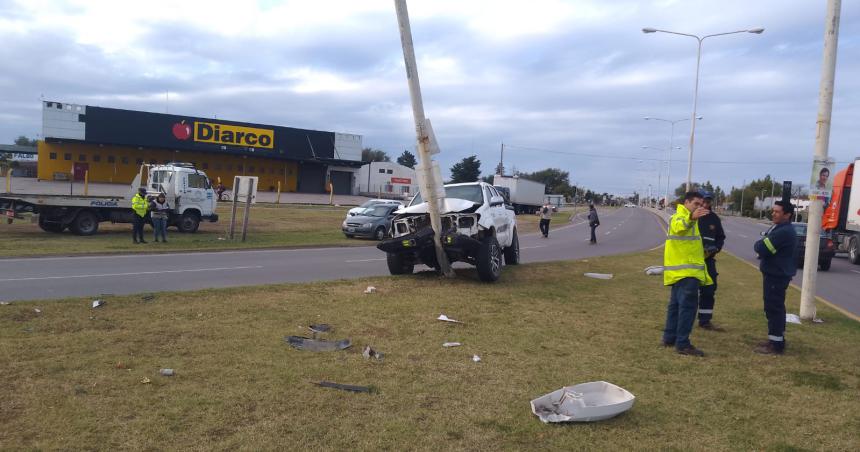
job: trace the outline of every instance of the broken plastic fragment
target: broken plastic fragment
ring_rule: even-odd
[[[461,343],[457,342],[446,342],[442,344],[442,346],[447,348],[452,347],[457,347],[462,345]]]
[[[376,292],[376,288],[373,286],[368,286],[364,292],[366,294],[371,294]]]
[[[151,380],[149,378],[145,377],[141,380],[142,385],[143,384],[147,384],[151,383]]]
[[[0,305],[11,305],[11,302],[4,301],[0,301]]]
[[[363,356],[367,359],[373,358],[380,361],[382,360],[384,355],[374,350],[373,350],[369,345],[364,348],[363,352]]]
[[[338,341],[331,341],[319,340],[296,336],[289,336],[284,339],[288,344],[297,349],[318,352],[343,350],[351,346],[351,343],[349,339],[345,339]]]
[[[143,301],[152,301],[155,297],[155,295],[153,294],[146,294],[141,297],[142,302]]]
[[[800,317],[798,315],[790,313],[786,313],[786,322],[790,323],[801,324],[802,324]]]
[[[365,393],[369,393],[372,391],[370,387],[350,385],[340,384],[326,381],[322,381],[318,383],[313,383],[319,386],[324,387],[338,389],[353,392]]]
[[[477,355],[473,355],[472,357],[472,361],[476,362],[476,363],[481,361],[481,358]]]
[[[440,315],[437,319],[437,320],[449,322],[454,323],[464,323],[464,322],[449,318],[444,314],[440,314]]]
[[[824,323],[824,320],[820,318],[816,317],[813,320],[814,323]]]
[[[92,303],[92,308],[97,308],[102,306],[106,303],[104,301],[100,300],[94,300]]]
[[[554,422],[587,422],[608,419],[629,410],[635,401],[635,396],[626,390],[613,384],[603,381],[596,381],[562,388],[531,401],[532,412],[545,423]]]
[[[584,276],[596,279],[603,279],[607,280],[613,278],[613,274],[593,273],[584,273]]]
[[[42,312],[39,308],[35,308],[34,311],[34,312],[38,314]]]
[[[168,377],[176,375],[174,369],[168,368],[163,368],[161,369],[160,370],[160,375]]]
[[[644,269],[644,272],[648,275],[659,275],[663,274],[664,270],[664,266],[649,266]]]
[[[308,328],[311,332],[316,333],[321,333],[330,332],[332,329],[331,325],[327,324],[313,324],[308,326]]]

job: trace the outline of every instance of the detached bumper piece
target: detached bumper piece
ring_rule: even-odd
[[[416,254],[425,264],[432,265],[435,260],[434,244],[433,240],[434,234],[432,228],[426,227],[414,233],[384,240],[378,244],[377,248],[388,253],[401,254]],[[442,245],[451,261],[465,260],[467,256],[475,256],[481,244],[478,240],[468,236],[453,232],[449,232],[442,235]]]

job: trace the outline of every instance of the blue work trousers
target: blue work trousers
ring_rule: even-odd
[[[785,346],[785,339],[784,335],[786,322],[786,318],[785,297],[787,288],[791,281],[791,277],[781,277],[763,274],[763,287],[764,309],[768,325],[768,338],[775,349],[783,350]]]
[[[670,299],[667,309],[666,323],[663,336],[663,342],[667,344],[674,343],[677,349],[683,349],[691,345],[689,338],[697,313],[700,282],[698,278],[688,277],[680,280],[672,285]]]
[[[152,220],[153,221],[154,235],[155,240],[158,241],[160,236],[163,241],[166,241],[166,237],[167,219],[165,218],[159,218],[153,217]]]
[[[712,320],[715,301],[715,294],[717,290],[717,278],[718,274],[716,270],[716,264],[714,259],[706,259],[707,270],[710,276],[713,281],[713,285],[703,286],[700,287],[700,292],[698,316],[699,325],[703,325],[708,323]]]

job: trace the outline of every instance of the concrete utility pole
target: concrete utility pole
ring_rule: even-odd
[[[828,0],[825,24],[823,65],[820,83],[819,105],[817,121],[817,130],[814,154],[814,161],[827,161],[828,154],[837,51],[841,5],[841,0]],[[819,246],[807,246],[805,252],[800,312],[801,319],[809,320],[813,319],[816,313],[815,298],[817,278],[817,265],[819,254]],[[810,200],[806,244],[819,244],[823,210],[823,201],[818,198]]]
[[[443,188],[437,186],[437,182],[434,176],[433,163],[431,159],[431,140],[426,126],[427,122],[424,111],[409,19],[406,0],[394,0],[403,50],[407,78],[409,86],[417,137],[418,154],[421,164],[421,169],[415,169],[423,172],[424,187],[420,187],[423,197],[427,204],[433,230],[437,261],[441,273],[445,276],[453,277],[454,273],[441,243],[441,216],[439,210],[439,198],[436,194]]]
[[[745,187],[745,179],[741,188],[741,203],[739,212],[739,216],[743,217],[743,206]]]

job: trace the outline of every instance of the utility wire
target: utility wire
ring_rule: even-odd
[[[586,157],[620,160],[646,161],[663,162],[667,160],[650,157],[619,156],[556,150],[508,144],[505,144],[506,149],[514,149],[543,152]],[[791,162],[781,161],[730,161],[708,160],[695,160],[696,163],[707,164],[746,165],[807,165],[812,162],[807,161],[795,161]],[[686,163],[687,160],[671,160],[671,162],[680,163]],[[838,160],[835,164],[848,164],[853,162],[848,161],[844,162]]]

